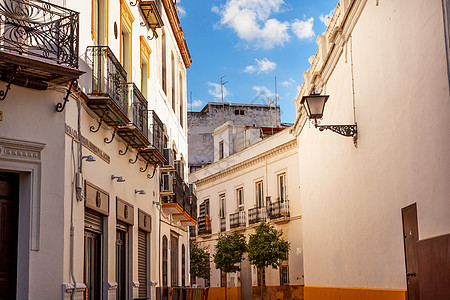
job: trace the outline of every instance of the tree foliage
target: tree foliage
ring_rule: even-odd
[[[196,241],[190,239],[190,275],[201,278],[206,279],[210,277],[210,271],[209,254],[204,248],[200,247]]]
[[[264,223],[262,223],[256,230],[255,234],[250,235],[248,246],[248,258],[251,264],[252,264],[259,268],[264,268],[270,266],[277,269],[281,261],[288,253],[290,249],[290,244],[282,238],[282,230],[277,230],[271,225]]]
[[[216,245],[216,250],[213,256],[216,269],[219,269],[223,272],[228,273],[232,273],[240,270],[239,263],[244,259],[243,255],[247,250],[247,245],[245,237],[243,234],[235,232],[220,236]]]

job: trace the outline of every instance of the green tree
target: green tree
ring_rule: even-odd
[[[206,279],[210,277],[210,269],[209,254],[204,248],[200,247],[196,241],[190,239],[190,274],[195,277]]]
[[[255,234],[251,234],[249,238],[248,249],[248,258],[250,263],[254,265],[260,270],[261,294],[261,299],[263,299],[263,269],[271,265],[274,268],[278,268],[282,259],[286,257],[290,249],[290,244],[282,238],[282,230],[277,230],[271,225],[264,223],[262,223],[256,230]]]
[[[245,237],[243,234],[234,232],[226,235],[220,235],[217,242],[215,252],[213,256],[216,268],[226,273],[234,273],[240,270],[240,266],[239,264],[244,258],[244,254],[247,250],[247,245]],[[225,279],[225,299],[227,299],[227,282]]]

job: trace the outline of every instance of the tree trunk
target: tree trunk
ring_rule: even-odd
[[[264,285],[263,280],[263,269],[264,268],[260,267],[260,278],[261,294],[261,300],[263,300],[263,283]]]
[[[226,276],[225,281],[225,299],[227,300],[228,299],[227,296],[227,272],[226,274],[225,278]]]

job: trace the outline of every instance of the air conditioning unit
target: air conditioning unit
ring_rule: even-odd
[[[168,148],[164,148],[163,151],[163,155],[165,159],[165,161],[162,167],[162,169],[169,170],[173,170],[174,168],[174,152],[172,149]]]
[[[184,180],[184,162],[181,160],[175,160],[175,169],[178,173],[180,177]]]
[[[160,192],[162,196],[169,195],[173,194],[173,175],[170,173],[165,172],[167,173],[161,173],[161,188]]]

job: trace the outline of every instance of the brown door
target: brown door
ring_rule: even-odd
[[[402,209],[403,231],[404,239],[404,243],[406,266],[406,274],[408,297],[409,300],[416,300],[420,299],[419,287],[418,266],[418,234],[417,211],[417,207],[415,203],[411,205]]]
[[[116,278],[118,286],[117,287],[117,300],[123,300],[127,299],[126,294],[127,296],[127,273],[127,265],[126,261],[127,257],[127,244],[126,237],[127,231],[122,229],[118,227],[116,233]]]
[[[17,174],[0,172],[0,299],[16,299],[17,256],[18,218],[18,189],[19,175]]]
[[[171,286],[174,287],[178,286],[178,238],[174,236],[171,236]]]

